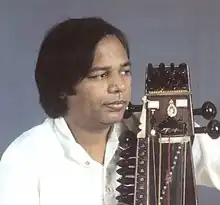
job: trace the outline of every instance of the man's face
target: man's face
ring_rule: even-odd
[[[124,112],[131,98],[131,79],[130,62],[128,58],[127,54],[122,44],[115,36],[109,36],[104,38],[98,43],[96,48],[95,53],[94,59],[91,71],[88,76],[75,87],[76,92],[76,96],[70,96],[68,100],[69,106],[69,113],[73,119],[75,123],[80,123],[80,125],[95,127],[105,124],[106,125],[111,125],[121,121],[123,117]]]

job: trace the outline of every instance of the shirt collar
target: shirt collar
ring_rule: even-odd
[[[89,158],[88,154],[84,151],[81,145],[77,143],[70,130],[64,118],[60,116],[60,118],[53,119],[53,128],[60,143],[64,151],[64,154],[68,157],[80,163],[85,163],[85,160],[89,159]],[[113,155],[116,150],[118,146],[118,139],[121,133],[126,130],[128,129],[132,130],[133,126],[132,125],[131,119],[123,121],[120,123],[116,123],[111,129],[109,135],[107,146],[109,147],[108,151],[112,153],[111,156],[112,154]],[[109,162],[112,159],[108,159]]]
[[[86,154],[83,154],[84,152],[82,151],[83,149],[76,141],[71,132],[66,122],[63,117],[58,118],[52,119],[53,123],[53,128],[56,135],[63,149],[64,153],[67,157],[79,162],[84,162],[86,158]],[[78,154],[78,153],[82,153],[82,154]]]

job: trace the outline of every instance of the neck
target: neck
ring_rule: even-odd
[[[110,126],[102,128],[96,129],[87,128],[80,126],[76,124],[68,118],[65,118],[66,121],[75,139],[85,150],[94,160],[102,164],[103,164],[105,153],[105,149],[109,131],[110,130]]]

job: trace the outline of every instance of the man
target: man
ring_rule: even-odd
[[[115,198],[118,194],[115,190],[118,185],[116,181],[116,163],[117,157],[115,153],[118,147],[118,138],[121,132],[134,126],[129,120],[126,122],[122,120],[124,112],[131,98],[131,88],[132,82],[128,44],[125,36],[120,30],[99,18],[83,18],[79,19],[70,19],[55,26],[48,32],[41,46],[37,62],[35,75],[40,97],[40,103],[48,117],[43,123],[25,132],[20,136],[7,148],[2,157],[0,165],[0,205],[66,205],[75,204],[86,205],[90,204],[99,205],[113,205],[117,203]],[[195,139],[193,150],[198,184],[205,184],[220,189],[220,165],[218,161],[220,155],[218,151],[220,140],[211,140],[207,135],[199,135]]]

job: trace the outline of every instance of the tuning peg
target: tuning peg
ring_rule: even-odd
[[[132,113],[135,112],[140,112],[142,108],[142,105],[133,105],[130,101],[129,103],[124,113],[124,114],[123,118],[127,119],[127,118],[131,117]]]
[[[213,139],[217,139],[220,135],[220,122],[217,120],[212,120],[208,123],[207,127],[197,127],[195,128],[195,132],[196,134],[201,133],[206,133]]]
[[[216,107],[215,106],[212,102],[206,101],[202,106],[202,107],[197,109],[193,109],[193,115],[200,115],[207,120],[211,120],[216,117],[217,111]]]
[[[129,131],[122,132],[119,138],[119,145],[123,150],[126,149],[127,149],[136,144],[137,138],[136,140],[136,136],[132,131],[128,130]]]

